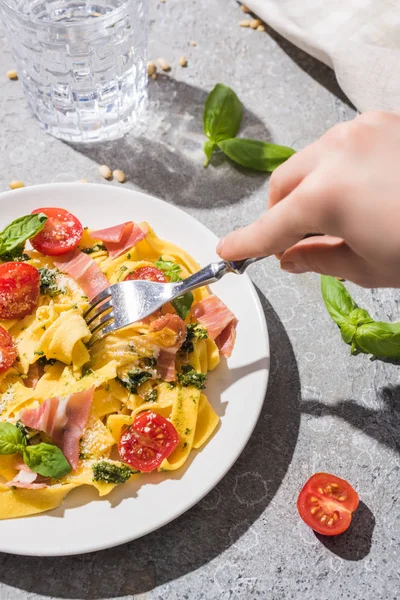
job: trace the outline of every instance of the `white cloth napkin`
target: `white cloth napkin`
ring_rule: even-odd
[[[340,86],[355,106],[361,111],[375,109],[400,110],[400,0],[245,0],[245,5],[260,18],[288,40],[334,69]]]

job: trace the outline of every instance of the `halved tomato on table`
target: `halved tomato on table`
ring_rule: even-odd
[[[139,268],[127,275],[124,281],[131,280],[144,280],[162,283],[166,283],[167,279],[162,271],[155,267],[149,266],[144,266]]]
[[[40,290],[40,275],[37,269],[30,265],[22,262],[14,261],[0,264],[0,319],[18,319],[24,317],[32,312],[38,305]]]
[[[159,467],[163,460],[172,454],[178,445],[179,441],[178,433],[172,423],[157,413],[150,411],[145,411],[136,416],[131,426],[123,432],[119,440],[118,449],[121,460],[136,469],[142,472],[150,472]]]
[[[3,373],[9,369],[12,365],[17,357],[17,350],[14,343],[12,336],[4,328],[0,326],[0,373]]]
[[[347,530],[351,522],[353,512],[357,509],[359,502],[358,494],[348,482],[333,475],[325,473],[315,473],[307,482],[302,489],[298,498],[297,505],[299,513],[304,522],[315,531],[323,535],[332,536],[339,534]]]
[[[30,240],[33,247],[42,254],[50,256],[56,256],[65,254],[77,247],[81,239],[83,232],[83,227],[79,220],[71,213],[64,209],[53,207],[47,208],[40,208],[33,211],[32,214],[43,213],[48,217],[44,227],[39,233]]]

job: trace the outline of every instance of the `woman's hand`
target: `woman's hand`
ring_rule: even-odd
[[[276,170],[271,177],[268,210],[253,224],[231,233],[219,243],[217,250],[223,259],[239,259],[275,254],[280,258],[282,269],[294,273],[314,272],[342,277],[365,287],[400,287],[400,113],[368,112],[351,121],[335,126],[317,141],[296,154]],[[326,235],[303,239],[309,233]]]

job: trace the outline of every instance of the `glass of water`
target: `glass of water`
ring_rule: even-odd
[[[94,142],[120,138],[131,128],[139,112],[146,102],[147,70],[146,65],[147,29],[147,0],[0,0],[0,13],[29,104],[36,118],[45,130],[56,137],[71,142]]]

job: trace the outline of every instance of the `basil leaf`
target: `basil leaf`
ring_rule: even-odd
[[[258,140],[239,138],[234,138],[218,141],[218,147],[233,161],[245,167],[264,172],[271,172],[293,155],[295,151],[289,147],[276,145]]]
[[[350,313],[349,318],[350,321],[353,325],[358,326],[369,323],[374,322],[374,321],[369,314],[365,309],[357,308]]]
[[[36,445],[26,446],[23,451],[23,457],[26,464],[32,471],[46,477],[58,479],[66,475],[71,471],[71,467],[61,450],[56,446],[45,443],[41,443]]]
[[[172,306],[174,307],[178,315],[184,320],[185,320],[193,303],[194,299],[192,292],[188,292],[171,301]],[[166,274],[169,277],[171,282],[181,281],[182,279],[179,274],[181,271],[180,265],[171,261],[164,261],[161,256],[154,265]]]
[[[356,342],[363,352],[378,357],[383,358],[400,359],[400,323],[388,323],[371,321],[358,327],[355,337]]]
[[[209,140],[207,140],[204,145],[204,151],[206,158],[205,162],[204,163],[204,167],[207,167],[214,152],[217,147],[216,143]]]
[[[171,302],[177,313],[184,321],[188,314],[193,303],[194,299],[192,292],[188,292],[181,296],[179,296]]]
[[[366,309],[358,308],[343,284],[334,277],[321,276],[321,288],[324,301],[328,311],[334,321],[339,325],[343,340],[351,346],[351,354],[355,355],[362,352],[380,358],[400,359],[400,323],[393,323],[375,322]]]
[[[350,315],[354,311],[356,307],[353,300],[343,284],[334,277],[322,275],[321,278],[321,289],[324,302],[327,309],[334,322],[341,327],[348,324]]]
[[[213,142],[218,142],[222,140],[235,137],[239,129],[242,117],[242,106],[240,100],[232,89],[222,84],[217,84],[207,97],[204,110],[203,121],[204,131],[207,137]]]
[[[22,451],[25,444],[26,444],[26,440],[23,435],[19,428],[12,424],[7,422],[0,422],[0,454],[3,455],[14,454]]]
[[[18,250],[18,255],[23,252],[25,242],[39,233],[44,227],[48,217],[42,213],[35,214],[23,216],[15,220],[4,229],[0,234],[0,256]]]
[[[342,322],[344,323],[340,326],[340,330],[343,341],[347,344],[352,344],[354,337],[355,334],[357,330],[357,327],[349,322]]]
[[[178,264],[171,261],[164,261],[161,256],[155,264],[156,267],[160,270],[167,276],[169,277],[171,282],[176,282],[181,280],[179,273],[181,272],[181,268]]]

